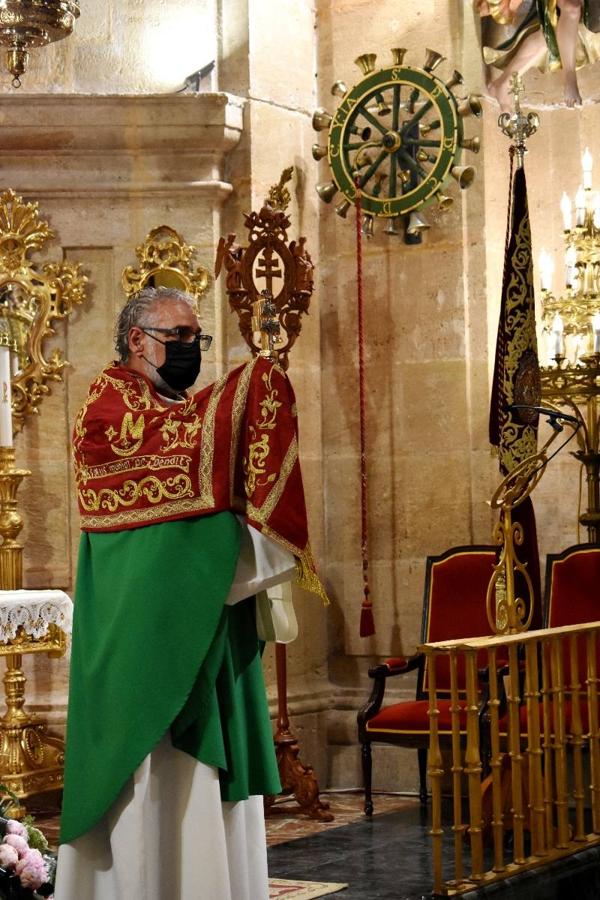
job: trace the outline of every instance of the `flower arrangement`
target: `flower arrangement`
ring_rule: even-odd
[[[7,811],[19,806],[19,799],[4,786],[0,784],[0,792],[5,795],[0,804],[0,900],[20,900],[51,897],[54,890],[52,882],[54,878],[55,860],[48,852],[48,843],[42,832],[33,823],[33,818],[29,815],[21,821],[3,816]]]

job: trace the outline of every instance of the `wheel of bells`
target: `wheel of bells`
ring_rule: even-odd
[[[375,217],[387,219],[386,235],[396,235],[404,232],[406,243],[420,243],[423,231],[430,227],[420,211],[428,204],[436,202],[441,210],[448,210],[454,200],[443,192],[443,187],[454,179],[462,190],[471,186],[475,176],[475,167],[460,164],[462,149],[477,153],[481,145],[478,137],[464,138],[463,121],[468,116],[482,117],[482,108],[479,99],[473,95],[457,98],[452,90],[463,83],[462,75],[456,70],[446,83],[433,71],[444,61],[443,55],[428,49],[423,69],[404,65],[405,48],[394,48],[392,52],[393,66],[375,69],[376,53],[362,54],[355,61],[365,77],[349,90],[344,82],[336,80],[331,89],[331,95],[342,98],[334,116],[321,107],[315,111],[312,121],[314,130],[327,133],[327,144],[313,144],[312,152],[314,159],[328,161],[332,180],[317,185],[317,193],[324,202],[330,203],[337,194],[344,195],[336,207],[336,213],[344,219],[356,196],[356,180],[360,189],[363,214],[363,234],[372,237]]]

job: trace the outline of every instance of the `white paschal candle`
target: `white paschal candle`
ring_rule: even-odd
[[[0,447],[13,447],[13,441],[11,399],[11,381],[10,358],[10,349],[6,346],[0,346]]]

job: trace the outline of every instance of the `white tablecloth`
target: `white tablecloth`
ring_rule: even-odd
[[[50,624],[56,625],[67,633],[71,633],[73,604],[67,594],[60,590],[24,590],[4,591],[0,590],[0,642],[5,644],[16,637],[18,628],[22,626],[25,633],[38,640],[46,635]]]

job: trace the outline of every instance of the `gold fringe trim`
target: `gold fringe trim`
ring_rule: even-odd
[[[313,594],[321,599],[325,605],[329,605],[330,601],[323,585],[316,571],[312,553],[309,543],[297,559],[297,583],[303,589]]]

